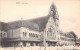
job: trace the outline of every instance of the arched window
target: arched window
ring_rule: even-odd
[[[23,38],[24,36],[24,31],[23,33]]]
[[[51,34],[52,33],[52,29],[50,28],[48,28],[48,30]]]
[[[32,33],[32,37],[35,37],[34,33],[33,35]]]
[[[23,32],[23,37],[26,37],[27,33],[25,32]]]
[[[26,34],[27,34],[25,31],[25,36],[26,38]]]
[[[6,33],[4,33],[4,39],[6,37]]]
[[[1,39],[2,37],[2,32],[1,34]]]
[[[51,37],[52,35],[52,29],[50,28],[48,28],[48,33]]]
[[[29,34],[29,38],[31,36],[30,32]]]

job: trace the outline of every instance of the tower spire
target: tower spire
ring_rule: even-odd
[[[52,3],[50,7],[49,14],[50,17],[54,17],[53,18],[55,22],[57,18],[58,20],[59,18],[58,14],[57,9],[54,3]]]
[[[56,13],[56,7],[53,2],[50,7],[49,14],[49,15],[54,16]]]

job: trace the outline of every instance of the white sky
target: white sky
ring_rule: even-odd
[[[48,15],[49,10],[50,6],[52,3],[54,1],[55,4],[57,8],[59,16],[60,22],[60,28],[63,32],[74,31],[80,38],[80,0],[6,0],[0,0],[0,21],[7,22],[15,21],[16,20],[21,20],[19,19],[23,18],[23,20],[36,18]],[[18,4],[15,3],[18,2]]]

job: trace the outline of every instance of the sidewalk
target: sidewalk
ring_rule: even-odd
[[[33,46],[31,47],[21,47],[23,48],[19,47],[15,47],[17,48],[12,47],[2,48],[0,48],[0,50],[44,50],[44,47],[37,46]],[[75,45],[75,47],[71,46],[65,46],[59,47],[61,46],[54,46],[56,47],[50,46],[52,47],[46,47],[46,50],[80,50],[80,47],[76,47]]]

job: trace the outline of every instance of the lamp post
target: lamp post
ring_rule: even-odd
[[[44,28],[44,50],[46,50],[46,30]]]

